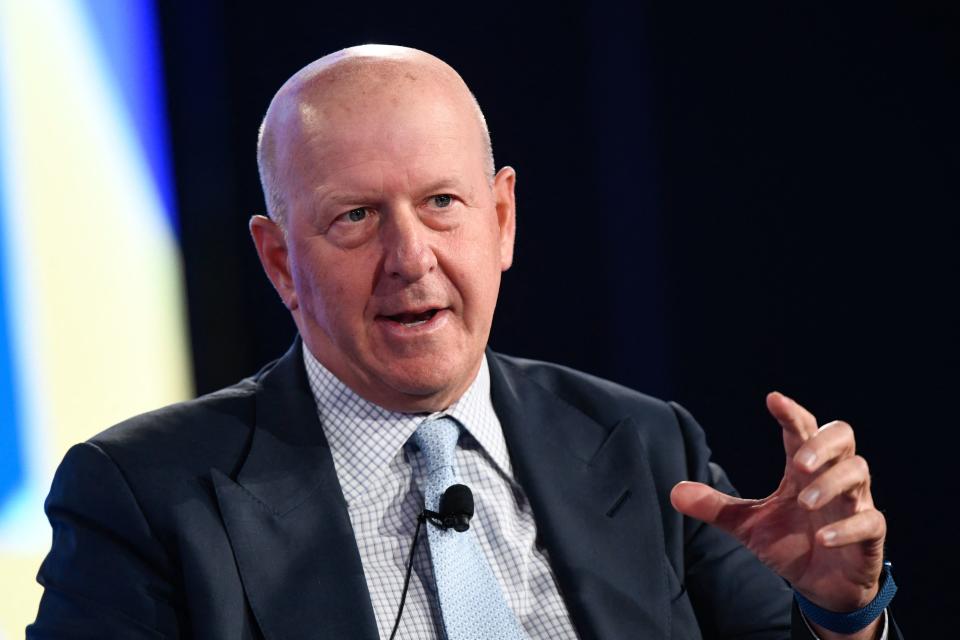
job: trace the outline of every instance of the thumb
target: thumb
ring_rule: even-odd
[[[729,532],[737,525],[737,519],[735,515],[743,504],[752,502],[730,496],[704,484],[696,482],[683,481],[674,486],[670,495],[671,502],[674,508],[681,513],[719,527]]]

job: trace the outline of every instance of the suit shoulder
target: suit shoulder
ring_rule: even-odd
[[[203,468],[225,464],[239,455],[249,439],[255,415],[255,396],[259,387],[255,378],[247,378],[236,384],[191,400],[177,403],[129,418],[92,437],[88,442],[94,444],[122,466],[127,467],[146,460],[157,462],[164,458],[178,461],[173,467],[197,466]]]
[[[611,425],[630,415],[643,422],[669,423],[673,425],[677,423],[676,413],[670,403],[629,388],[615,382],[558,364],[494,353],[493,355],[501,365],[524,377],[558,397],[581,412],[602,424]]]

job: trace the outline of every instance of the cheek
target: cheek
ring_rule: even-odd
[[[452,258],[451,275],[471,314],[483,316],[491,314],[498,294],[501,274],[499,244],[499,235],[495,228],[485,227],[481,229],[473,229],[471,233],[458,234],[457,240],[452,244],[450,254]]]
[[[315,276],[310,269],[300,264],[294,263],[291,267],[291,273],[300,311],[319,322],[323,323],[322,315],[324,295],[319,286]]]
[[[324,261],[308,249],[300,247],[296,253],[291,254],[291,272],[301,311],[308,316],[315,322],[323,326],[328,324],[328,315],[336,312],[338,298],[342,297],[342,284],[336,279],[331,277],[331,270]]]
[[[309,250],[298,253],[292,267],[294,282],[302,307],[319,323],[331,327],[360,321],[370,298],[376,258],[353,251],[321,251]]]

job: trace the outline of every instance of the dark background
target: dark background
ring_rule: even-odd
[[[502,4],[308,3],[159,2],[197,392],[230,384],[285,351],[294,333],[292,323],[262,273],[246,229],[247,217],[264,210],[255,164],[256,130],[274,91],[300,66],[337,48],[371,41],[424,48],[454,65],[473,89],[488,117],[498,165],[510,164],[518,170],[518,241],[515,265],[505,278],[491,343],[497,350],[566,364],[687,405],[706,428],[715,452],[745,496],[760,497],[773,489],[784,465],[778,426],[764,413],[764,393],[777,388],[806,403],[822,421],[842,417],[856,427],[861,451],[871,463],[876,501],[889,517],[888,551],[901,589],[893,606],[903,629],[913,638],[934,636],[957,601],[953,481],[957,447],[957,215],[960,210],[960,82],[960,12],[949,3],[856,4],[648,2],[573,2],[530,7]]]

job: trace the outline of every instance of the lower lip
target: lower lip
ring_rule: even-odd
[[[450,309],[441,309],[434,314],[429,320],[421,323],[408,326],[402,323],[391,320],[385,317],[376,317],[376,324],[389,335],[401,338],[412,338],[427,335],[439,330],[449,322]]]

